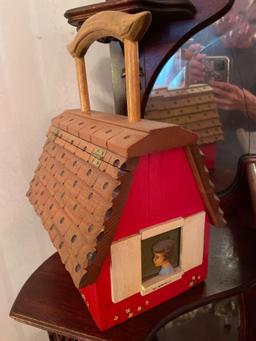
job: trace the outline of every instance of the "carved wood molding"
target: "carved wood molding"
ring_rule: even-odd
[[[181,20],[193,18],[196,12],[194,5],[188,0],[113,0],[109,1],[85,6],[68,10],[65,12],[65,16],[68,20],[68,23],[74,26],[79,28],[83,22],[93,15],[101,11],[107,11],[112,10],[125,12],[130,13],[135,13],[147,10],[151,12],[153,17],[153,21],[177,19]]]

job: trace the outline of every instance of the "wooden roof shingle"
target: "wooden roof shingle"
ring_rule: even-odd
[[[129,122],[124,116],[95,113],[87,115],[80,111],[67,111],[53,119],[47,134],[47,139],[34,176],[27,195],[36,212],[40,217],[43,225],[48,232],[51,240],[77,287],[81,287],[94,282],[99,273],[115,233],[120,217],[131,183],[136,162],[138,156],[163,150],[194,144],[196,140],[196,135],[175,125],[142,120],[135,124]]]

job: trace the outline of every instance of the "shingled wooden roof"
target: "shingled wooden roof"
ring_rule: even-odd
[[[138,156],[163,150],[179,147],[192,147],[196,141],[196,135],[178,126],[164,123],[144,120],[134,123],[130,123],[125,116],[96,113],[88,115],[76,110],[65,112],[52,120],[52,124],[48,132],[45,145],[27,195],[30,201],[34,207],[68,271],[77,287],[82,287],[95,281],[111,245],[129,190]],[[218,210],[212,187],[207,186],[209,180],[206,173],[203,169],[200,174],[195,177],[207,208],[215,223],[222,221],[222,214]],[[193,172],[197,175],[197,171],[195,165]]]
[[[223,140],[224,135],[212,88],[210,86],[202,84],[179,89],[171,90],[166,87],[153,90],[148,101],[146,109],[145,118],[155,120],[177,124],[196,133],[199,138],[197,144],[202,145],[212,143]]]

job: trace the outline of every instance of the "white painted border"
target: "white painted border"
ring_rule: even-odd
[[[141,240],[144,240],[155,236],[161,234],[175,229],[183,226],[184,224],[184,218],[180,217],[165,222],[160,224],[154,225],[150,227],[140,230],[141,238]]]
[[[139,234],[124,238],[114,242],[111,246],[111,282],[112,300],[115,304],[139,292],[143,296],[144,296],[182,278],[185,272],[197,266],[201,265],[203,260],[204,240],[204,232],[206,215],[205,210],[184,218],[180,217],[140,230]],[[175,269],[175,273],[167,276],[156,276],[146,281],[142,282],[141,263],[141,241],[173,230],[181,227],[180,240],[180,245],[179,266]]]
[[[144,296],[163,287],[180,279],[181,279],[184,273],[180,267],[176,267],[174,271],[176,272],[172,274],[164,276],[160,275],[154,277],[150,279],[143,282],[142,283],[141,295]]]

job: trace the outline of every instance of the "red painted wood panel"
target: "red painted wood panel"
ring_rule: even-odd
[[[204,209],[204,204],[198,191],[197,186],[183,150],[181,149],[177,149],[141,157],[135,175],[132,187],[114,240],[116,240],[138,232],[138,230],[167,220],[181,216],[185,217],[195,213]]]
[[[141,157],[139,161],[129,195],[115,237],[116,240],[138,233],[140,229],[154,225],[180,216],[185,217],[206,209],[205,208],[189,165],[184,152],[182,149],[168,151]],[[208,220],[205,227],[205,243],[203,263],[202,265],[187,272],[181,279],[145,296],[137,294],[119,303],[113,304],[111,298],[110,275],[110,257],[107,257],[99,277],[96,283],[80,290],[86,297],[89,304],[89,308],[98,327],[102,330],[106,329],[128,319],[130,314],[136,315],[157,305],[189,289],[190,282],[194,275],[196,279],[196,283],[200,283],[206,278],[207,272],[209,225]],[[95,290],[97,293],[97,298],[95,295]],[[118,319],[114,317],[118,315]]]

